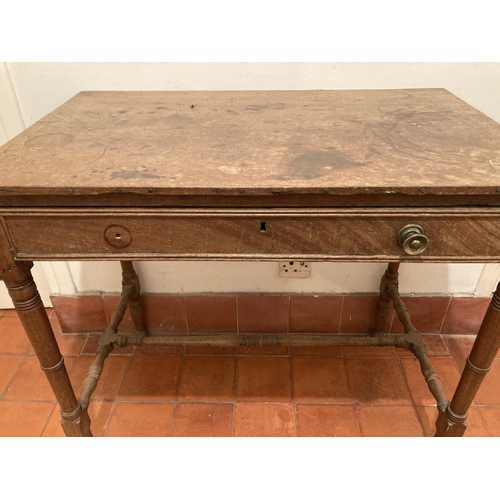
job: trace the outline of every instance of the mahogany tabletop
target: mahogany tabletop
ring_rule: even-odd
[[[8,196],[123,195],[127,193],[179,196],[270,195],[278,194],[383,195],[388,199],[403,195],[486,195],[497,204],[500,181],[500,125],[444,89],[407,89],[403,90],[278,91],[81,92],[0,148],[0,205],[9,205]]]

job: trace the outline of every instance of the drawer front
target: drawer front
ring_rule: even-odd
[[[61,215],[57,213],[16,214],[4,215],[4,222],[10,235],[18,259],[78,259],[91,258],[114,259],[122,257],[152,259],[204,259],[267,260],[292,259],[337,260],[482,261],[500,261],[500,213],[488,211],[468,213],[411,212],[405,213],[386,210],[365,212],[359,211],[280,211],[252,212],[236,210],[224,213],[205,211],[150,213],[81,213]],[[427,249],[419,255],[409,255],[397,241],[398,230],[410,224],[419,224],[428,239]]]

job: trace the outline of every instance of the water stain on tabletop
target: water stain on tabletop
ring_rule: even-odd
[[[48,149],[64,147],[65,146],[74,140],[74,136],[70,134],[60,133],[49,133],[46,134],[35,136],[29,139],[25,142],[25,146],[30,149],[36,150],[43,149]]]
[[[335,171],[344,170],[352,168],[364,166],[365,164],[353,160],[346,154],[334,148],[329,148],[325,150],[315,150],[306,152],[295,157],[290,164],[286,175],[282,176],[282,179],[286,180],[294,178],[312,179],[321,177],[331,171]]]
[[[159,175],[145,171],[118,171],[111,174],[111,179],[129,179],[152,178],[161,178],[165,176]]]
[[[257,111],[257,112],[262,110],[267,109],[267,106],[263,105],[250,105],[245,108],[245,109],[249,111]]]

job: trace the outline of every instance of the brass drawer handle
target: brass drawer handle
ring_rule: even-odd
[[[397,236],[397,241],[400,246],[402,246],[405,252],[410,255],[418,255],[424,252],[428,246],[429,240],[421,226],[416,224],[408,224],[399,230]]]

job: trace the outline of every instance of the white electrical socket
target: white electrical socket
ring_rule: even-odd
[[[302,261],[287,261],[285,262],[279,262],[279,276],[285,278],[306,278],[310,276],[311,268],[311,263]]]

